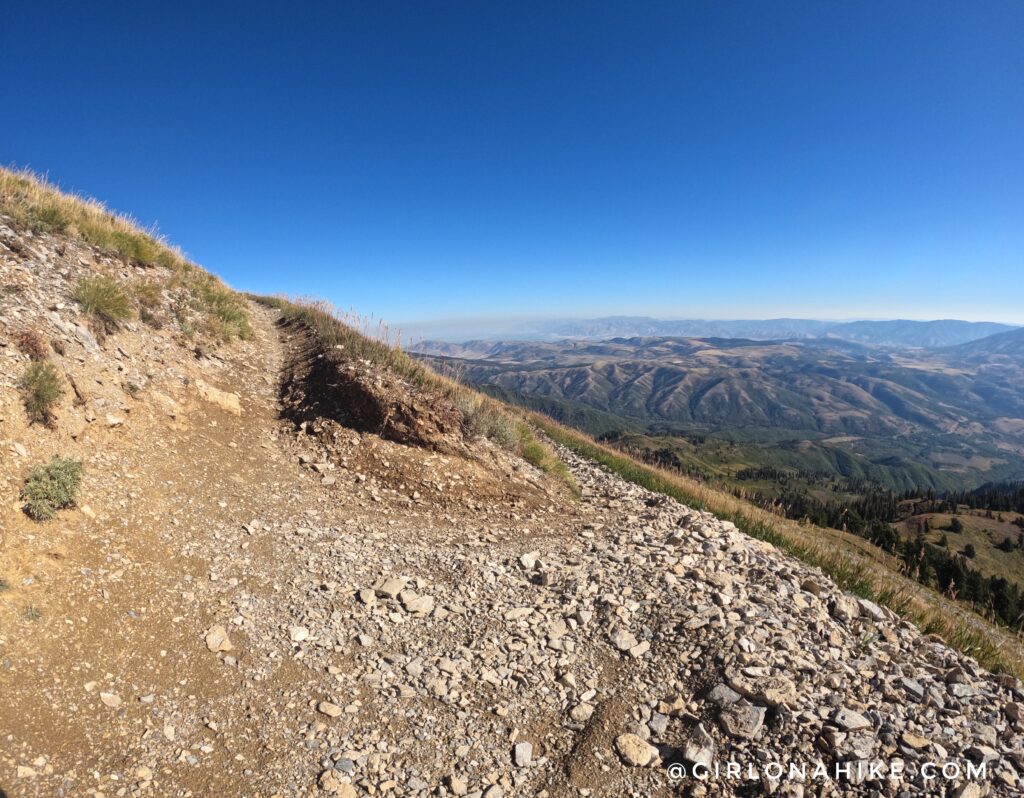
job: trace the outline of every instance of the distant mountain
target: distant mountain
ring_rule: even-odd
[[[952,346],[1019,329],[1008,325],[990,322],[970,322],[958,320],[913,321],[908,320],[858,321],[836,325],[825,332],[826,336],[869,345],[896,348],[908,347],[919,348],[931,348]]]
[[[799,319],[739,320],[663,320],[647,317],[630,317],[623,316],[588,319],[552,320],[519,325],[508,337],[539,338],[548,339],[567,338],[605,339],[619,337],[654,336],[667,337],[708,337],[766,339],[801,339],[823,335],[834,326],[834,322]]]
[[[948,356],[954,359],[966,360],[971,362],[992,361],[997,358],[1002,359],[1008,358],[1020,360],[1024,366],[1024,328],[1018,328],[958,345],[947,350]]]
[[[551,341],[558,340],[603,340],[615,338],[650,337],[717,338],[764,340],[808,340],[847,341],[865,346],[900,349],[909,348],[937,348],[957,345],[1017,329],[1010,325],[988,322],[970,322],[958,320],[913,321],[909,320],[837,322],[785,318],[761,320],[665,320],[634,316],[616,316],[590,319],[561,319],[523,323],[510,327],[506,333],[489,337],[488,341],[503,340]],[[445,354],[453,353],[449,342],[423,341],[417,351]],[[474,343],[475,348],[482,351],[484,342],[478,338]]]
[[[1011,356],[1024,345],[1024,330],[1016,330],[947,349],[870,349],[852,342],[822,339],[784,342],[718,338],[619,337],[604,341],[570,340],[555,342],[480,342],[445,346],[444,357],[426,357],[437,370],[453,372],[470,384],[560,416],[582,418],[597,432],[612,431],[611,417],[620,418],[621,428],[654,432],[709,433],[781,441],[830,441],[866,466],[884,467],[888,484],[902,489],[915,484],[940,488],[1024,476],[1024,358]]]

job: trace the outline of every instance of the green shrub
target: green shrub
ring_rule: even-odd
[[[64,392],[61,378],[53,364],[43,361],[31,362],[19,381],[19,386],[22,391],[25,407],[31,421],[49,423],[52,418],[52,411]]]
[[[456,392],[453,401],[462,415],[464,432],[470,437],[485,437],[505,449],[514,450],[520,442],[520,432],[515,420],[502,410],[496,403],[473,392],[461,390]]]
[[[151,310],[157,307],[162,302],[162,288],[159,283],[147,280],[137,283],[134,287],[135,298],[140,307]]]
[[[149,266],[157,264],[160,256],[160,247],[154,239],[144,233],[131,231],[116,231],[110,234],[111,247],[126,260],[140,265]]]
[[[107,276],[86,277],[79,281],[73,293],[73,298],[81,305],[84,310],[101,324],[106,332],[114,331],[119,323],[130,318],[132,311],[131,301],[117,281]]]
[[[34,232],[64,232],[67,228],[70,221],[60,208],[51,206],[38,206],[32,208],[29,213],[29,225]]]
[[[35,467],[29,474],[21,494],[25,502],[24,510],[33,520],[42,521],[51,519],[58,510],[74,506],[84,469],[81,463],[72,459],[56,456],[49,464]]]
[[[211,279],[199,281],[191,288],[202,312],[206,314],[208,331],[216,337],[228,340],[234,337],[246,339],[251,335],[248,313],[240,296],[216,281]]]

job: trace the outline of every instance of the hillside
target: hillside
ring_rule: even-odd
[[[568,418],[584,409],[597,413],[592,422],[583,414],[584,428],[599,434],[613,429],[608,417],[619,418],[619,428],[658,434],[712,433],[747,447],[741,465],[795,467],[809,472],[826,471],[842,477],[872,480],[898,491],[916,488],[959,489],[1024,474],[1024,360],[1003,353],[1020,335],[1019,331],[994,336],[996,350],[989,352],[984,340],[927,354],[894,353],[813,342],[759,342],[741,339],[618,338],[605,341],[497,342],[446,349],[459,355],[427,359],[438,369],[458,374],[465,382]],[[781,458],[774,446],[781,441],[800,457]]]
[[[0,795],[345,796],[532,796],[893,794],[892,762],[906,763],[901,794],[935,794],[920,766],[932,760],[961,763],[941,789],[958,796],[1017,795],[1024,785],[1024,687],[1015,676],[1022,659],[1013,639],[889,573],[883,592],[840,552],[825,558],[757,531],[738,515],[723,518],[626,479],[564,443],[551,443],[519,413],[425,370],[403,354],[348,329],[322,307],[241,296],[128,222],[3,171],[0,198],[0,544]],[[920,631],[891,610],[923,602],[947,619],[922,625],[961,646]],[[823,767],[833,776],[776,779],[764,765],[773,759]],[[693,768],[729,761],[752,775],[701,783]],[[56,455],[81,465],[80,485],[63,485],[71,469],[37,478]],[[848,770],[847,763],[884,763],[884,772]],[[969,781],[966,763],[985,769]]]
[[[1017,329],[993,335],[952,348],[945,354],[954,362],[980,363],[984,364],[993,362],[995,358],[1000,358],[999,365],[1011,365],[1012,361],[1020,362],[1024,357],[1024,329]],[[1006,358],[1011,364],[1001,360]]]

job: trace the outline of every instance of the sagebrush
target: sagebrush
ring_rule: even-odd
[[[48,464],[38,466],[29,473],[21,494],[25,502],[24,511],[33,519],[39,521],[50,520],[58,511],[75,505],[84,469],[82,463],[73,459],[56,456]]]
[[[57,370],[51,363],[44,361],[34,361],[28,365],[19,382],[19,387],[23,396],[24,405],[30,421],[48,424],[52,421],[53,410],[64,393],[63,381]]]

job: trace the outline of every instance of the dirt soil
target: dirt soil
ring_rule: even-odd
[[[317,773],[300,741],[310,720],[310,703],[332,690],[333,674],[310,670],[288,645],[250,638],[246,607],[274,608],[283,586],[315,566],[291,539],[303,525],[386,532],[389,550],[440,529],[446,542],[500,524],[510,538],[531,535],[524,527],[542,517],[546,528],[562,526],[562,491],[526,465],[486,445],[467,457],[405,447],[312,413],[304,423],[283,409],[281,394],[294,400],[293,377],[309,348],[304,332],[280,328],[273,312],[253,306],[255,337],[223,350],[223,358],[189,365],[196,373],[178,376],[176,393],[127,398],[116,423],[97,418],[71,439],[61,428],[24,430],[38,445],[21,458],[10,441],[4,448],[5,471],[43,458],[43,450],[83,453],[87,470],[80,505],[41,525],[28,520],[12,492],[3,511],[5,591],[0,592],[0,741],[0,786],[9,794],[120,795],[150,789],[161,795],[304,795]],[[229,667],[203,643],[208,628],[226,623],[233,648]],[[196,379],[240,396],[239,416],[201,397]],[[132,335],[122,334],[106,344],[130,351]],[[30,782],[13,778],[19,765],[38,773]],[[250,649],[273,646],[258,663]],[[283,616],[267,626],[284,627],[290,619]]]

